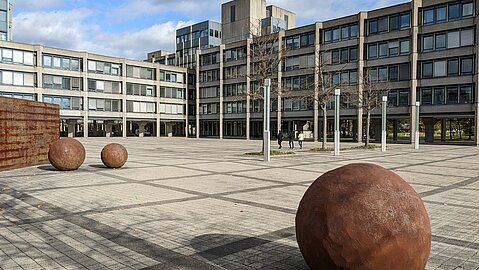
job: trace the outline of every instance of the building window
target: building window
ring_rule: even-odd
[[[447,10],[446,6],[441,6],[443,7],[437,7],[436,10],[436,20],[434,20],[438,23],[443,22],[445,22],[447,18],[446,16],[447,14]]]
[[[121,66],[120,64],[111,63],[98,61],[90,60],[88,60],[88,72],[91,73],[103,74],[107,75],[120,76],[122,75]]]
[[[423,39],[423,51],[432,51],[434,48],[434,36],[424,36]]]
[[[473,86],[461,86],[460,91],[460,102],[461,104],[465,104],[472,103],[473,102],[472,87]]]
[[[448,6],[448,19],[450,20],[454,20],[459,19],[461,15],[460,12],[461,12],[460,8],[460,4],[452,4]]]
[[[115,94],[120,94],[121,92],[121,82],[104,81],[88,79],[88,91],[93,92],[99,92]]]
[[[127,112],[140,113],[156,113],[156,103],[149,102],[145,102],[131,101],[127,100],[126,104],[127,110]]]
[[[434,101],[433,101],[435,105],[441,105],[445,103],[445,92],[444,88],[434,88]]]
[[[156,88],[155,86],[140,84],[131,83],[127,83],[126,86],[126,94],[129,95],[143,96],[150,97],[156,97]]]
[[[377,44],[371,44],[373,45],[368,45],[368,59],[374,59],[378,57],[377,52]]]
[[[185,89],[180,88],[166,87],[160,87],[160,97],[164,98],[179,99],[184,99],[186,98],[185,93]]]
[[[234,5],[230,7],[230,22],[235,22],[236,14],[235,5]]]
[[[35,86],[35,77],[33,73],[14,72],[12,71],[2,71],[4,70],[0,71],[0,83],[3,85],[24,86],[32,87]]]
[[[462,16],[465,17],[473,16],[474,13],[473,4],[471,1],[470,3],[466,3],[462,4]]]
[[[446,76],[446,61],[444,60],[434,61],[434,77],[442,77]]]
[[[448,62],[448,76],[455,76],[459,75],[459,60],[457,59],[449,59]]]
[[[447,104],[457,104],[458,102],[458,87],[447,87]]]
[[[461,61],[461,75],[468,75],[472,74],[474,70],[473,67],[473,59],[471,58],[462,58]]]
[[[44,95],[43,98],[43,102],[57,105],[63,110],[83,110],[83,98],[79,97],[59,96]]]
[[[455,48],[460,47],[460,33],[459,31],[455,31],[453,32],[448,32],[448,48]]]
[[[443,34],[436,34],[435,39],[435,49],[437,50],[441,50],[446,48],[446,35],[445,33]]]
[[[460,45],[463,46],[470,46],[474,45],[474,30],[472,29],[461,30],[461,40]]]
[[[424,62],[422,65],[422,78],[432,78],[433,76],[433,62]]]

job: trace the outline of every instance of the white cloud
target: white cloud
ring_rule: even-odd
[[[175,33],[175,29],[194,23],[192,22],[172,22],[172,21],[154,25],[147,28],[129,32],[124,32],[117,34],[111,34],[103,32],[98,25],[88,24],[87,20],[93,13],[87,9],[75,9],[68,11],[40,12],[28,12],[20,13],[14,17],[14,41],[27,43],[40,44],[51,47],[83,51],[111,56],[115,56],[141,60],[146,58],[146,53],[152,51],[161,49],[174,51]]]

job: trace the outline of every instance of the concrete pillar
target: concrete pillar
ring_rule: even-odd
[[[448,119],[445,118],[441,119],[441,141],[444,142],[446,141],[447,137],[446,138],[447,130],[447,120]]]
[[[88,129],[89,131],[88,115],[86,113],[83,119],[83,128],[84,138],[88,138],[88,132],[89,134]]]
[[[106,137],[108,138],[112,137],[113,123],[109,122],[106,122],[105,125]]]
[[[394,119],[393,122],[393,141],[398,141],[398,119]]]
[[[313,133],[314,143],[319,141],[319,113],[319,101],[318,101],[320,81],[320,76],[321,72],[320,67],[323,67],[321,62],[323,60],[320,54],[321,49],[320,34],[321,34],[320,30],[321,26],[317,22],[315,25],[315,63],[314,82],[315,80],[314,87],[314,98],[313,100],[314,104],[313,121]]]
[[[425,127],[425,141],[426,143],[430,143],[434,142],[434,128],[436,121],[436,119],[434,118],[424,118],[421,120],[423,120]]]
[[[219,123],[219,138],[223,140],[223,135],[224,115],[224,61],[223,54],[225,47],[225,45],[220,45],[220,81],[219,79],[220,87],[220,102]]]
[[[251,73],[251,49],[252,39],[250,38],[248,39],[247,40],[247,62],[246,69],[247,67],[246,74],[247,72],[246,81],[247,81],[246,85],[247,89],[246,110],[246,140],[250,140],[251,136],[251,99],[250,95],[251,91],[251,77],[250,79]]]
[[[416,123],[421,120],[416,118],[416,109],[417,111],[416,102],[416,92],[418,84],[418,59],[419,45],[418,41],[419,31],[419,10],[422,6],[422,1],[418,0],[411,1],[412,6],[411,23],[411,52],[410,57],[411,67],[410,90],[410,119],[411,117],[410,126],[410,134],[411,144],[415,145],[415,141]]]
[[[142,138],[144,137],[144,135],[146,123],[142,122],[140,122],[138,123],[139,127],[139,137]]]
[[[361,100],[363,93],[364,84],[363,81],[363,76],[362,76],[365,65],[365,58],[364,60],[365,52],[365,42],[367,31],[366,22],[368,18],[368,12],[359,12],[359,26],[358,49],[358,89],[359,99]],[[358,143],[361,143],[363,140],[363,113],[364,113],[363,109],[362,104],[359,104],[357,111],[357,132],[356,134]]]
[[[69,120],[68,122],[67,120],[68,132],[68,137],[71,138],[75,137],[76,127],[76,125],[77,121],[75,120]]]
[[[382,130],[381,119],[374,119],[371,121],[374,126],[375,134],[375,136],[374,137],[376,142],[380,142],[381,140]]]

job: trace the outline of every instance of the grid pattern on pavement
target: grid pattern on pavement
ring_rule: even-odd
[[[300,253],[295,239],[294,218],[299,201],[310,184],[323,173],[346,164],[357,162],[375,163],[395,171],[414,187],[424,200],[431,219],[433,242],[430,259],[426,269],[479,269],[479,154],[476,147],[435,145],[423,146],[417,152],[408,145],[392,145],[386,153],[373,150],[359,150],[343,151],[339,158],[327,153],[308,152],[314,145],[306,143],[305,148],[294,155],[273,158],[271,163],[263,163],[260,158],[244,156],[243,153],[257,151],[261,146],[261,141],[218,140],[129,138],[125,139],[81,139],[87,150],[87,158],[80,170],[72,172],[58,172],[46,165],[0,173],[0,269],[299,269],[308,269]],[[99,154],[103,146],[112,141],[124,144],[130,153],[129,161],[122,170],[110,170],[102,167]]]

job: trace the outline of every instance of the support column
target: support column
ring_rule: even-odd
[[[247,83],[246,84],[247,90],[246,88],[247,93],[246,100],[246,140],[250,140],[251,136],[251,95],[250,97],[251,91],[251,77],[250,79],[251,73],[251,49],[252,39],[250,38],[248,39],[247,40],[247,61],[246,70],[247,74],[246,79]]]
[[[223,54],[225,47],[225,45],[220,45],[220,81],[219,79],[220,87],[220,103],[219,124],[219,136],[220,140],[224,138],[223,134],[224,130],[224,79],[224,62]]]
[[[426,143],[430,143],[434,142],[434,128],[436,121],[436,119],[434,118],[423,118],[423,120],[425,127],[425,141]]]
[[[88,116],[86,113],[85,116],[83,118],[83,123],[84,127],[83,131],[84,135],[84,138],[88,138],[89,129]]]
[[[320,36],[321,32],[320,31],[320,27],[319,23],[315,23],[315,65],[314,82],[315,80],[314,87],[314,96],[313,100],[314,104],[313,121],[313,133],[314,143],[319,141],[319,102],[318,97],[319,99],[319,87],[321,83],[320,75],[322,74],[322,70],[320,70],[320,66],[322,68],[323,64],[320,50],[321,50]]]
[[[421,120],[417,118],[417,109],[416,103],[417,99],[416,95],[418,82],[417,83],[418,71],[418,58],[419,46],[418,42],[419,30],[419,10],[422,6],[422,1],[415,0],[410,4],[412,4],[411,29],[412,29],[410,62],[411,62],[410,94],[410,120],[411,118],[410,127],[410,134],[411,144],[415,146],[415,137],[417,124]]]
[[[374,136],[376,143],[381,141],[382,128],[381,125],[381,119],[373,119],[373,121],[372,121],[374,124],[375,136]]]
[[[112,135],[113,123],[109,122],[105,122],[105,126],[106,136],[108,138],[112,137]]]
[[[360,12],[359,17],[359,27],[358,50],[358,90],[359,100],[363,99],[362,98],[363,92],[363,76],[362,76],[365,64],[364,56],[366,55],[364,51],[365,45],[365,39],[367,31],[366,22],[368,18],[368,12]],[[363,113],[364,113],[363,109],[362,104],[358,104],[357,115],[357,142],[362,144],[363,140]]]
[[[393,122],[393,141],[397,142],[398,140],[398,119],[394,119]]]
[[[75,120],[69,120],[68,122],[67,120],[68,132],[68,137],[70,138],[74,138],[75,136],[76,129],[76,125],[77,121]]]
[[[139,137],[142,138],[144,137],[144,135],[146,123],[142,122],[140,122],[138,123],[139,127]]]
[[[442,119],[441,120],[441,142],[445,142],[447,138],[446,136],[447,134],[447,120],[448,119],[444,118]]]

